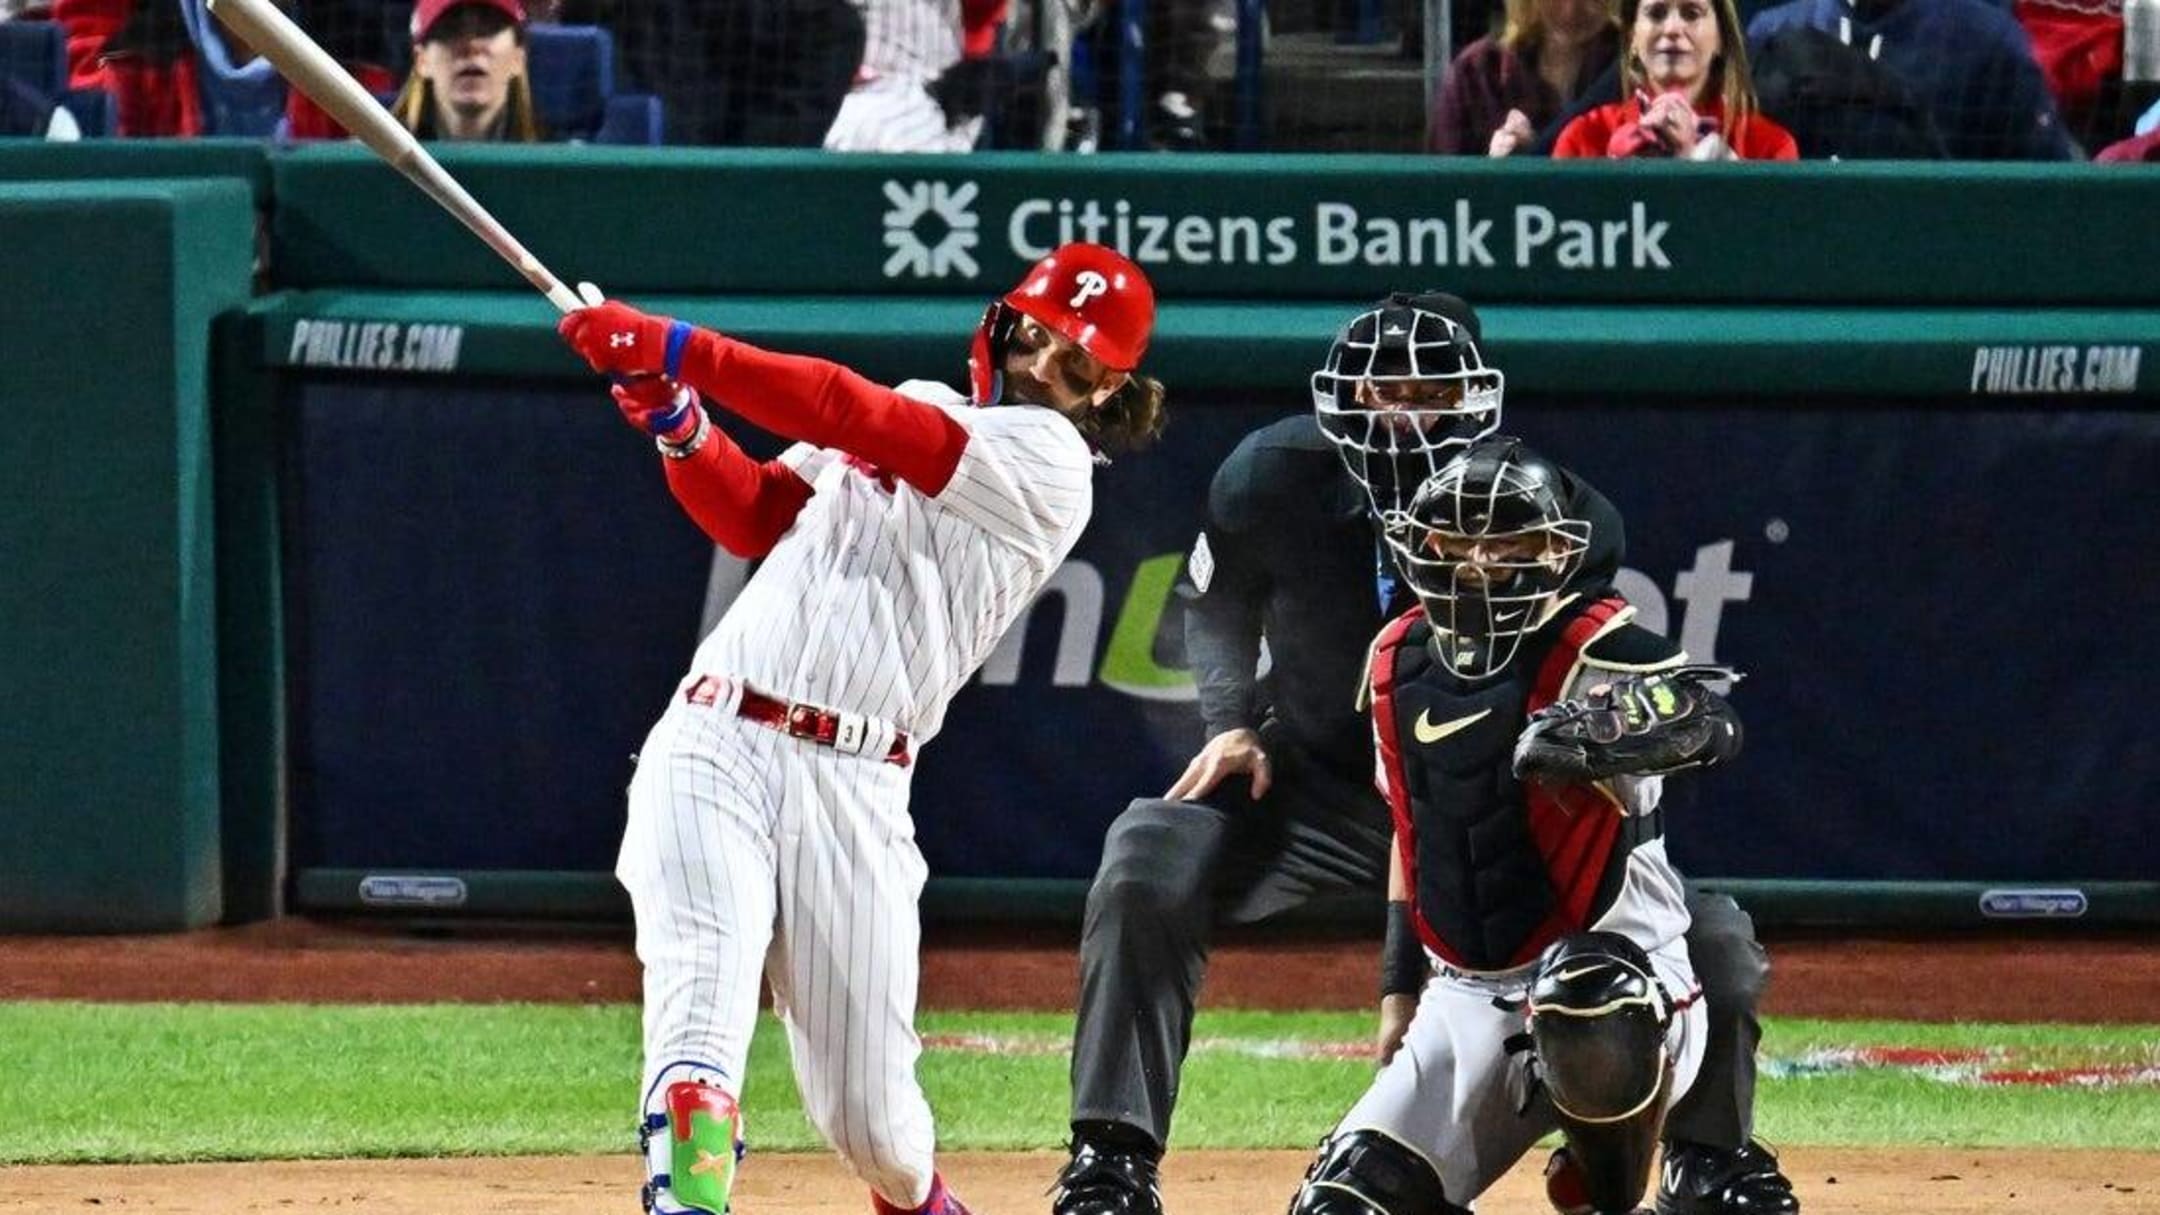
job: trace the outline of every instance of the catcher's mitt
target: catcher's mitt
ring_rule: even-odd
[[[1705,685],[1717,681],[1738,681],[1739,672],[1720,665],[1689,665],[1649,673],[1624,675],[1590,689],[1584,697],[1557,702],[1531,715],[1514,750],[1513,771],[1517,778],[1553,785],[1582,784],[1619,776],[1650,776],[1731,760],[1740,750],[1741,732],[1738,718],[1724,698]]]

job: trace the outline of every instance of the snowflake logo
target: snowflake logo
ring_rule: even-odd
[[[978,219],[972,208],[979,189],[973,181],[954,186],[941,182],[918,181],[908,185],[888,180],[882,187],[890,208],[884,213],[884,243],[891,251],[881,271],[887,279],[905,274],[917,278],[976,277],[980,270],[972,252],[979,242]],[[932,216],[944,229],[931,244],[920,231],[925,217]]]

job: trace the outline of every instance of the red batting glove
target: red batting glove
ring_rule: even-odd
[[[698,424],[699,396],[694,390],[662,376],[645,376],[615,385],[610,391],[626,421],[639,430],[678,445],[689,438]]]
[[[649,315],[619,301],[609,300],[599,305],[579,309],[564,316],[557,327],[564,340],[599,373],[624,376],[662,374],[673,375],[679,370],[682,347],[687,341],[691,327],[668,318]]]

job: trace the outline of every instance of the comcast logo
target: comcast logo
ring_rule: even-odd
[[[955,186],[942,182],[917,181],[908,185],[888,180],[882,187],[890,208],[884,213],[884,244],[891,250],[882,267],[885,278],[907,275],[918,278],[975,277],[980,270],[972,252],[979,242],[978,220],[972,208],[979,187],[972,181]]]

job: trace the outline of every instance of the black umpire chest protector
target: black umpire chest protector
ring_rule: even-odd
[[[1549,788],[1515,780],[1511,768],[1513,748],[1529,713],[1556,700],[1587,646],[1625,605],[1618,599],[1572,604],[1524,644],[1514,661],[1492,678],[1472,683],[1453,675],[1435,655],[1430,624],[1419,612],[1399,617],[1377,639],[1372,659],[1373,709],[1397,836],[1412,890],[1414,920],[1426,947],[1452,966],[1471,971],[1505,971],[1532,962],[1549,942],[1593,924],[1618,894],[1630,850],[1658,834],[1656,815],[1627,819],[1607,791],[1596,787]]]

